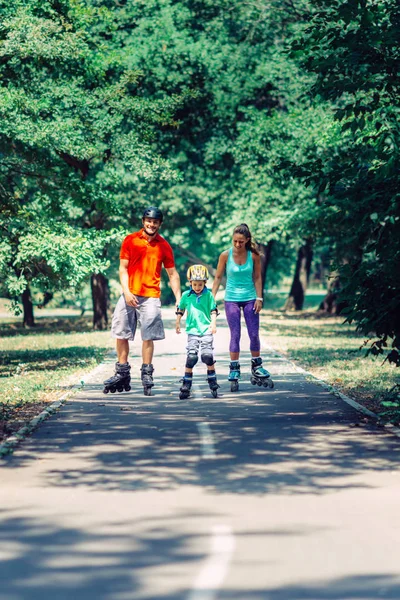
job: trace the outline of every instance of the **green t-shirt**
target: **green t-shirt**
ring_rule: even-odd
[[[211,311],[216,310],[216,305],[215,300],[210,290],[206,286],[201,293],[197,295],[192,289],[183,293],[179,306],[182,311],[186,310],[186,334],[203,335],[211,332],[210,326],[211,324]]]

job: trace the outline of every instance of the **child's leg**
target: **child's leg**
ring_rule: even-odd
[[[189,397],[192,384],[193,368],[198,361],[198,353],[200,341],[199,342],[198,336],[190,335],[189,333],[187,346],[186,348],[187,352],[184,377],[181,381],[182,385],[180,389],[180,398],[183,399]]]
[[[202,362],[207,365],[207,379],[210,389],[215,397],[219,387],[217,383],[215,368],[215,362],[213,348],[213,334],[206,334],[200,338],[201,342],[200,349]]]
[[[241,325],[241,314],[240,307],[239,303],[235,302],[225,301],[225,308],[226,316],[231,335],[229,348],[231,360],[237,361],[239,359],[240,349]]]
[[[254,301],[250,301],[245,304],[243,310],[248,333],[250,340],[250,349],[252,357],[256,357],[260,356],[260,349],[259,326],[259,314],[254,312]]]

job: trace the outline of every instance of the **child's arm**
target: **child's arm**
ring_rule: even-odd
[[[176,333],[180,334],[181,332],[180,322],[182,317],[184,313],[184,311],[178,307],[176,313]]]
[[[215,334],[217,330],[216,321],[217,317],[217,313],[218,312],[215,311],[211,312],[211,333],[214,334]]]

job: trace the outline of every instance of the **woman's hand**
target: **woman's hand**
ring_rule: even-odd
[[[261,310],[263,305],[263,301],[259,299],[256,299],[254,305],[254,309],[253,309],[256,314],[259,314]]]

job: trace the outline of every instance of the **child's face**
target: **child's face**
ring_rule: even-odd
[[[205,281],[191,281],[190,283],[193,290],[196,294],[197,294],[201,293],[205,286]]]

